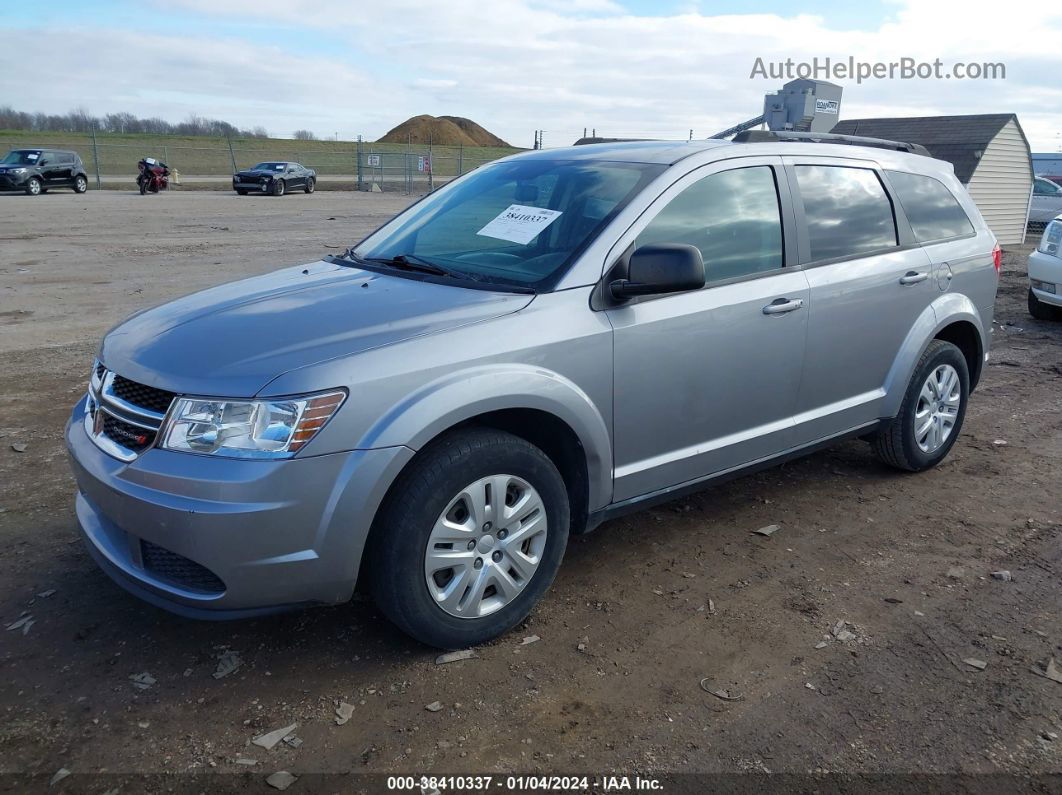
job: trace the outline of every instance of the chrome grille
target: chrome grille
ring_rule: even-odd
[[[103,364],[96,362],[92,371],[85,418],[85,429],[96,445],[110,455],[123,461],[131,461],[153,445],[175,395],[170,392],[134,382],[106,369]]]

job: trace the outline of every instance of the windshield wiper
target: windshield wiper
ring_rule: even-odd
[[[403,270],[412,271],[467,280],[474,280],[472,276],[464,272],[447,268],[413,254],[400,254],[390,258],[364,258],[366,261],[385,265]]]
[[[439,276],[444,276],[476,283],[479,289],[493,289],[524,294],[536,294],[536,290],[530,286],[514,284],[506,282],[501,283],[485,280],[467,272],[448,268],[413,254],[400,254],[390,258],[380,257],[362,257],[354,253],[353,249],[348,249],[341,258],[356,264],[363,263],[371,265],[384,266],[401,270]]]

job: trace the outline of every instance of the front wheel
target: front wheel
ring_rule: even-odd
[[[87,179],[83,176],[78,175],[75,179],[73,187],[74,192],[80,194],[86,193],[88,189]]]
[[[503,634],[524,619],[551,584],[560,565],[568,540],[570,516],[565,482],[550,459],[539,448],[514,435],[487,428],[470,428],[449,433],[424,450],[397,479],[374,524],[368,557],[373,596],[378,607],[402,630],[424,643],[441,648],[462,648],[482,643]]]
[[[43,190],[42,184],[40,179],[36,177],[31,177],[27,182],[25,188],[26,195],[35,196],[40,195]]]
[[[283,196],[286,191],[286,186],[284,180],[276,180],[274,183],[272,193],[275,196]]]
[[[909,471],[923,471],[936,465],[948,454],[960,433],[964,418],[969,394],[969,374],[966,359],[954,344],[935,338],[925,350],[911,378],[898,415],[874,437],[872,443],[879,458],[890,466]]]
[[[306,182],[304,187],[305,193],[310,194],[314,192],[315,188],[315,178],[308,178]]]
[[[148,187],[146,179],[142,178],[138,180],[139,187],[139,191],[141,195],[146,195]]]
[[[241,196],[243,196],[247,195],[247,191],[243,189],[236,189],[237,194]]]
[[[1028,295],[1028,310],[1031,316],[1036,319],[1048,321],[1057,320],[1062,320],[1062,308],[1056,307],[1040,301],[1030,288]]]

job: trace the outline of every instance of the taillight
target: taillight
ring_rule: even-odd
[[[993,264],[996,272],[999,273],[1001,269],[1002,254],[1001,249],[998,243],[996,243],[992,251],[993,260]]]

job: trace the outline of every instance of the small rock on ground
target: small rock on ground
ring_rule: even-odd
[[[293,733],[298,724],[292,724],[286,727],[272,731],[254,738],[250,741],[255,745],[270,750],[280,742],[287,736]]]
[[[266,783],[270,786],[281,791],[285,790],[293,783],[297,780],[297,777],[287,771],[279,771],[266,778]]]

